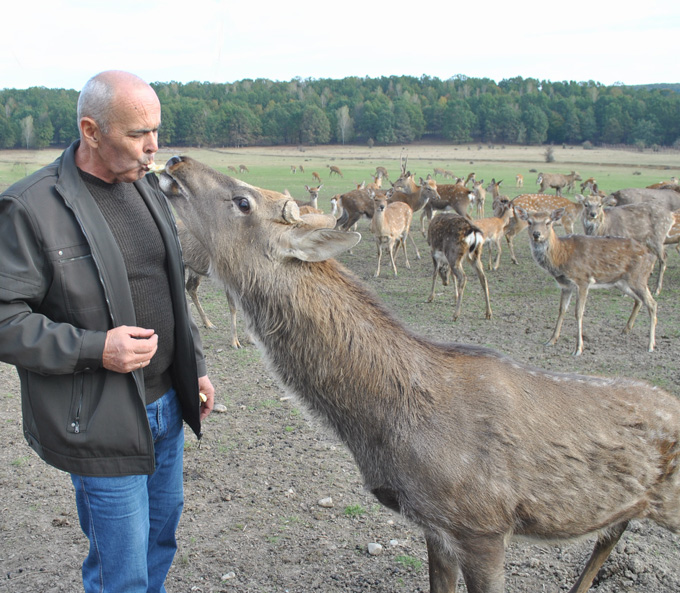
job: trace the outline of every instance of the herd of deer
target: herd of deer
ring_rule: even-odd
[[[357,244],[361,236],[350,229],[363,216],[369,217],[378,249],[378,275],[382,250],[387,245],[395,275],[394,252],[405,245],[414,211],[430,219],[427,235],[434,266],[433,281],[452,270],[458,283],[457,317],[465,281],[461,260],[471,259],[486,293],[488,319],[492,315],[481,257],[483,243],[494,243],[500,256],[500,238],[506,236],[513,260],[512,236],[527,228],[534,260],[555,278],[562,291],[558,319],[550,343],[556,341],[570,297],[576,292],[579,327],[575,354],[582,352],[581,321],[588,289],[614,285],[636,301],[626,329],[630,329],[643,303],[651,318],[648,350],[653,351],[656,304],[647,285],[655,260],[664,261],[663,244],[670,241],[680,205],[680,194],[672,189],[622,190],[606,198],[594,192],[574,203],[558,195],[526,194],[509,201],[500,194],[500,180],[487,187],[494,200],[494,217],[472,219],[466,209],[484,193],[476,183],[471,190],[459,181],[450,189],[424,178],[417,184],[405,170],[390,192],[363,188],[334,197],[336,215],[326,215],[317,211],[318,188],[308,188],[311,203],[299,204],[292,198],[224,175],[188,157],[172,157],[160,177],[160,185],[183,221],[182,232],[191,235],[184,250],[188,266],[195,252],[204,258],[193,272],[215,274],[246,319],[250,334],[282,386],[332,427],[352,453],[368,488],[380,502],[423,528],[427,545],[431,593],[455,593],[460,573],[470,593],[504,593],[504,547],[513,535],[545,542],[596,535],[594,551],[570,593],[585,593],[631,520],[647,519],[680,534],[680,399],[640,381],[561,374],[529,367],[486,348],[457,344],[441,345],[410,332],[358,281],[333,258]],[[579,218],[588,234],[571,234]],[[557,236],[553,227],[559,223],[570,234]],[[321,293],[327,306],[315,306]],[[655,291],[661,290],[662,268]]]

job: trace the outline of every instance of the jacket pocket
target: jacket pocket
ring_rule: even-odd
[[[96,383],[103,383],[103,380],[96,374],[84,372],[80,372],[73,375],[72,389],[72,393],[66,428],[67,432],[77,434],[86,432],[93,416],[96,412],[97,407],[101,394],[101,386],[95,387]]]

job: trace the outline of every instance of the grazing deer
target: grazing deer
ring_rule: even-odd
[[[638,312],[644,302],[650,317],[650,329],[648,345],[648,352],[654,351],[657,305],[650,292],[647,284],[654,265],[654,258],[644,245],[631,238],[604,236],[570,235],[558,238],[552,225],[565,213],[562,207],[550,213],[530,213],[517,206],[514,213],[527,222],[532,254],[537,264],[554,277],[561,290],[559,311],[554,331],[547,344],[554,345],[559,337],[563,320],[572,296],[576,294],[577,341],[573,355],[581,355],[583,350],[582,323],[587,296],[590,289],[615,287],[635,300],[634,307],[624,331],[628,334],[632,329]]]
[[[161,188],[194,233],[201,236],[215,270],[236,297],[264,359],[281,385],[333,429],[355,458],[367,488],[382,504],[423,528],[427,546],[431,593],[453,593],[461,572],[470,593],[503,593],[505,545],[513,536],[542,542],[595,536],[595,550],[571,593],[584,593],[631,520],[647,519],[680,534],[680,401],[675,396],[641,381],[586,376],[539,370],[481,346],[437,343],[412,333],[352,274],[332,258],[359,242],[360,236],[318,226],[297,215],[296,203],[274,192],[256,188],[185,157],[172,157],[160,177]],[[330,300],[331,315],[315,306],[321,293]]]
[[[580,202],[572,202],[566,198],[549,194],[521,194],[510,201],[500,198],[494,202],[494,215],[498,217],[502,216],[504,209],[508,207],[513,208],[520,207],[529,212],[550,212],[559,208],[564,208],[564,213],[556,223],[562,225],[568,234],[573,233],[575,223],[580,217],[583,207]],[[514,251],[514,237],[526,228],[526,222],[515,214],[506,227],[505,232],[506,241],[509,247],[512,262],[518,264]]]
[[[371,221],[370,229],[376,240],[378,259],[375,277],[379,277],[383,250],[385,245],[389,254],[394,276],[398,276],[395,260],[396,251],[402,246],[404,254],[406,267],[410,269],[406,246],[406,241],[410,231],[411,220],[413,213],[410,207],[405,202],[398,202],[388,203],[387,196],[374,196],[374,214]]]
[[[673,224],[673,217],[667,209],[657,204],[650,202],[643,202],[613,207],[615,202],[613,198],[602,198],[597,195],[592,194],[588,196],[576,196],[583,206],[582,221],[586,235],[629,237],[637,240],[650,250],[656,257],[659,263],[659,271],[655,291],[656,296],[661,292],[666,265],[666,255],[664,245],[667,236]]]
[[[434,167],[433,172],[435,178],[439,175],[444,176],[445,174],[445,169],[438,167]]]
[[[238,171],[236,167],[229,165],[227,169],[235,174],[238,174]]]
[[[239,171],[240,173],[249,172],[249,171],[248,167],[242,164],[240,165],[239,166]]]
[[[516,182],[515,188],[520,188],[524,186],[524,178],[522,174],[516,174],[515,178]]]
[[[297,169],[298,168],[294,165],[290,165],[291,173],[294,174],[296,173]]]
[[[594,189],[597,185],[597,181],[594,177],[590,177],[583,181],[580,185],[581,194],[589,193],[593,193]]]
[[[322,183],[321,179],[319,175],[316,171],[313,171],[312,173],[312,177],[320,184]]]
[[[189,231],[181,220],[177,220],[177,228],[183,255],[184,263],[187,276],[185,287],[196,309],[203,324],[206,329],[212,329],[216,327],[208,317],[203,308],[198,296],[198,289],[202,279],[210,274],[210,262],[208,253],[194,235]],[[237,326],[237,308],[226,287],[225,292],[230,312],[231,326],[231,346],[237,349],[242,347],[238,337]]]
[[[467,281],[467,277],[462,264],[464,259],[469,259],[477,274],[485,297],[486,307],[486,319],[492,319],[488,285],[481,261],[482,247],[484,240],[483,233],[466,218],[454,213],[445,213],[434,217],[429,226],[427,238],[431,249],[433,265],[432,288],[427,303],[434,301],[437,274],[441,277],[442,282],[445,286],[449,284],[450,276],[453,272],[456,303],[452,320],[457,321],[461,313],[463,294]]]
[[[341,170],[336,166],[326,165],[329,169],[329,177],[331,177],[335,172],[335,174],[341,176],[339,177],[345,178],[344,177]]]
[[[298,168],[301,173],[304,173],[304,167],[303,165],[299,165]]]

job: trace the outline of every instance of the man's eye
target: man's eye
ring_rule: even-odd
[[[243,213],[249,213],[251,209],[250,204],[248,199],[244,197],[239,197],[241,198],[235,198],[234,201],[239,210]]]

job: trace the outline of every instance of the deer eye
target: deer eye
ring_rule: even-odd
[[[238,197],[233,200],[238,209],[244,214],[248,214],[251,210],[250,203],[248,199],[244,197]]]

